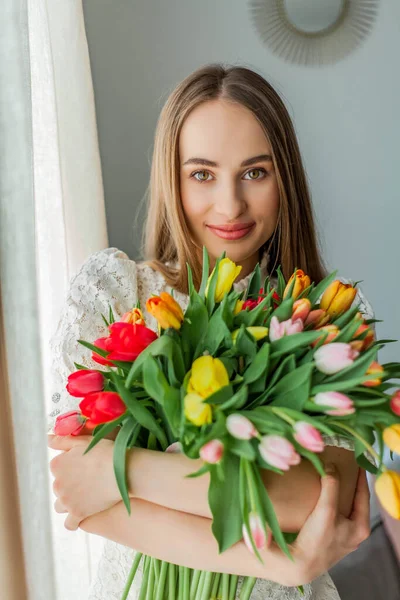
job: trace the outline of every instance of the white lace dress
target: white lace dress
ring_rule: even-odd
[[[90,360],[91,352],[76,341],[82,339],[90,342],[108,334],[101,315],[107,316],[110,304],[117,319],[132,308],[138,298],[145,313],[147,325],[156,331],[157,327],[155,319],[145,311],[145,301],[151,295],[170,290],[162,276],[145,264],[131,260],[125,253],[114,247],[96,252],[90,256],[70,283],[70,287],[58,325],[50,341],[52,353],[52,380],[54,387],[52,398],[53,409],[49,415],[48,432],[52,434],[57,415],[76,408],[80,400],[69,395],[65,388],[69,374],[76,370],[74,362],[93,368],[102,369],[100,365]],[[88,600],[120,600],[135,553],[131,548],[106,540],[96,575],[90,589]],[[296,588],[282,586],[269,580],[257,579],[251,598],[255,600],[294,600],[298,598],[318,600],[338,600],[339,596],[330,576],[326,573],[304,587],[306,592],[302,597]],[[332,438],[325,436],[325,444],[355,450],[350,442],[340,436]],[[129,600],[134,600],[138,598],[142,573],[138,571],[128,597]],[[372,309],[360,290],[355,302],[362,302],[361,311],[369,318],[373,317]],[[174,291],[174,296],[185,310],[188,300],[187,295]],[[233,285],[238,290],[242,290],[247,286],[249,275]],[[262,262],[263,274],[266,274],[266,255]]]

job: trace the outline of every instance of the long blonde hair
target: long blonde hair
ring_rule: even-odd
[[[309,189],[294,128],[286,107],[276,91],[262,76],[247,68],[238,66],[225,67],[221,64],[209,64],[198,69],[182,81],[171,93],[161,111],[156,129],[148,195],[148,206],[144,232],[142,253],[145,260],[152,268],[161,272],[168,284],[179,291],[187,293],[187,262],[192,269],[195,286],[199,287],[202,267],[198,253],[194,248],[185,218],[180,195],[180,174],[179,135],[185,120],[192,110],[202,103],[219,98],[240,104],[252,111],[264,131],[271,148],[280,197],[280,210],[275,232],[260,250],[260,258],[265,249],[269,252],[268,271],[272,276],[276,273],[278,264],[287,280],[296,268],[302,269],[317,283],[326,276],[327,272],[320,256]],[[174,268],[173,263],[178,263],[180,268]]]

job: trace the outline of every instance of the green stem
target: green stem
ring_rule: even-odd
[[[223,572],[222,577],[222,600],[229,600],[229,574]]]
[[[251,485],[249,480],[252,475],[251,474],[250,468],[249,461],[245,459],[244,464],[246,476],[248,487],[250,497],[251,511],[257,511],[256,505],[256,501],[254,495],[252,485]]]
[[[250,597],[254,586],[256,581],[256,578],[252,577],[245,577],[243,583],[241,590],[240,596],[240,600],[249,600]]]
[[[275,413],[278,416],[282,419],[289,423],[290,425],[294,425],[296,421],[294,420],[290,417],[281,409],[275,408],[276,407],[271,407],[271,412]]]
[[[237,575],[231,575],[230,580],[229,600],[235,600],[236,596],[238,582],[239,576]]]
[[[221,576],[221,573],[215,573],[211,594],[211,600],[216,600],[218,595],[219,584]]]
[[[210,600],[210,596],[211,586],[213,576],[213,572],[206,572],[205,578],[204,579],[204,583],[202,593],[201,600]]]
[[[170,563],[169,566],[169,581],[168,585],[169,589],[169,598],[175,599],[176,589],[176,568],[175,564]]]
[[[146,596],[146,600],[153,600],[154,586],[154,559],[151,558],[150,561],[149,571],[148,584]]]
[[[145,600],[147,591],[148,579],[148,573],[150,561],[150,557],[146,556],[145,556],[143,568],[143,574],[141,586],[138,600]]]
[[[190,588],[190,600],[194,600],[195,598],[197,589],[201,574],[201,571],[196,569],[197,570],[194,570]]]
[[[161,561],[158,559],[153,559],[153,564],[155,581],[156,583],[159,581],[160,573],[160,565]]]
[[[165,589],[165,583],[167,575],[168,569],[168,562],[162,561],[161,565],[160,576],[158,580],[157,581],[157,591],[156,595],[155,600],[163,600]]]
[[[178,567],[178,600],[184,600],[183,595],[183,577],[184,567],[180,565]]]
[[[380,462],[380,458],[379,456],[371,445],[356,431],[354,429],[343,423],[334,421],[331,421],[330,424],[338,427],[350,433],[364,445],[375,459],[376,459],[378,463]],[[386,470],[385,467],[384,470]]]
[[[137,553],[134,559],[128,578],[122,595],[121,600],[125,600],[128,596],[129,592],[138,567],[141,559],[143,555],[142,553]]]
[[[190,584],[190,569],[186,567],[185,566],[183,573],[183,600],[189,600],[190,596],[189,592]]]
[[[202,596],[203,586],[204,588],[204,583],[206,572],[204,571],[202,571],[196,593],[195,600],[201,600]]]

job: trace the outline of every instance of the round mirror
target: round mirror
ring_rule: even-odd
[[[329,29],[337,23],[345,11],[345,0],[284,0],[283,6],[286,13],[286,17],[289,23],[300,32],[309,33],[320,33]]]

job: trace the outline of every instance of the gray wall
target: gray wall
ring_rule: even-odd
[[[282,95],[294,120],[311,186],[324,255],[331,269],[338,268],[342,276],[364,281],[363,288],[378,317],[386,322],[377,326],[379,338],[400,338],[400,313],[397,309],[400,293],[398,232],[400,220],[399,150],[400,126],[398,111],[400,92],[399,70],[395,63],[400,51],[400,3],[396,0],[383,0],[374,29],[362,45],[346,59],[332,66],[320,68],[289,65],[269,52],[253,29],[246,0],[167,1],[163,0],[83,0],[94,83],[110,242],[125,251],[133,258],[139,258],[139,229],[133,225],[148,183],[154,130],[160,109],[168,94],[177,83],[198,67],[209,62],[242,64],[260,72]],[[392,344],[380,354],[380,361],[400,359],[400,344]]]

